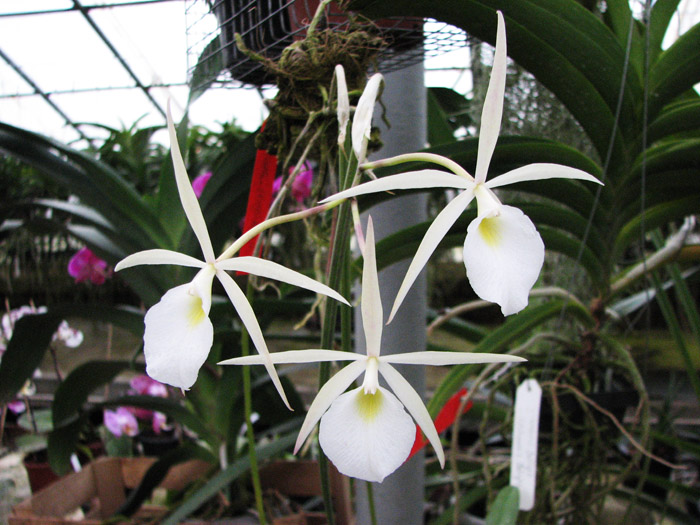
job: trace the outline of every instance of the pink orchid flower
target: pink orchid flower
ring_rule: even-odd
[[[138,434],[139,431],[137,419],[127,407],[119,407],[116,411],[106,410],[104,412],[104,425],[114,436],[119,437],[123,435],[132,437]]]
[[[310,164],[305,163],[303,168],[297,175],[291,185],[291,193],[293,198],[297,203],[302,204],[310,195],[313,182],[313,170]],[[280,190],[284,179],[280,176],[274,180],[272,190],[275,196]],[[293,171],[293,167],[289,169],[290,175]]]
[[[212,172],[208,171],[196,177],[192,182],[192,187],[197,198],[200,198],[206,186],[212,175]]]
[[[82,247],[70,260],[68,266],[68,273],[74,278],[76,283],[79,283],[88,280],[96,285],[101,285],[105,283],[106,278],[111,276],[111,270],[108,269],[107,262],[99,258],[88,247]]]

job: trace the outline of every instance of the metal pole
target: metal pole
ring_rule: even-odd
[[[423,62],[386,75],[382,98],[390,128],[386,127],[378,117],[383,108],[378,104],[374,120],[379,124],[384,147],[372,158],[384,158],[423,149],[426,142],[426,94],[424,84]],[[423,525],[424,457],[421,451],[382,482],[373,484],[377,524]],[[426,281],[424,273],[416,281],[391,324],[384,328],[381,352],[386,354],[425,350],[426,342]],[[368,210],[372,217],[377,241],[412,224],[424,221],[426,217],[426,196],[420,195],[398,196]],[[411,259],[407,259],[378,272],[385,318],[388,314]],[[358,525],[371,523],[365,482],[357,482],[356,512]],[[397,368],[420,394],[425,390],[425,367],[406,365]],[[357,337],[356,352],[365,353],[365,343],[362,337]],[[355,309],[355,326],[361,327],[362,320],[359,309]],[[366,212],[361,222],[366,226]],[[358,328],[356,333],[364,333]]]

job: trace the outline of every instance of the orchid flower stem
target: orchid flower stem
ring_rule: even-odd
[[[240,237],[218,257],[217,261],[221,261],[230,258],[234,255],[249,241],[267,229],[286,223],[306,218],[313,215],[329,210],[344,202],[339,200],[310,208],[297,212],[276,217],[267,220],[257,225],[246,232]]]
[[[248,450],[255,501],[259,517],[259,524],[266,525],[266,520],[262,492],[257,459],[256,446],[252,420],[252,393],[251,384],[250,367],[242,367],[242,371],[244,402],[244,412]],[[241,352],[242,356],[247,356],[250,352],[250,340],[247,330],[242,325],[241,336]],[[253,286],[249,279],[247,287],[247,297],[250,303],[253,293]]]
[[[367,495],[371,525],[377,525],[375,503],[373,490],[373,486],[372,482],[366,481],[366,487]]]
[[[367,170],[393,166],[408,162],[430,162],[441,166],[458,175],[466,178],[471,181],[475,180],[462,166],[448,158],[436,154],[426,153],[408,153],[389,158],[362,164],[359,169]]]

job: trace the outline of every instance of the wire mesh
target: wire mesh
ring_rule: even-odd
[[[228,87],[256,86],[262,87],[274,84],[274,79],[261,63],[250,58],[238,49],[234,37],[237,32],[247,48],[269,59],[276,60],[286,47],[305,36],[307,27],[319,4],[319,0],[189,0],[187,6],[188,68],[191,87],[211,82]],[[464,32],[446,24],[434,23],[424,26],[423,18],[387,18],[375,22],[380,35],[387,43],[380,55],[377,68],[386,73],[406,67],[428,58],[466,46],[469,40]],[[325,27],[341,30],[348,27],[348,17],[332,2],[326,9]]]

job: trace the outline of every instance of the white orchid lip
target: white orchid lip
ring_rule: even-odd
[[[377,272],[373,225],[371,216],[368,220],[365,245],[361,305],[367,351],[366,355],[323,349],[300,350],[274,353],[269,356],[272,363],[307,363],[325,361],[353,361],[332,377],[320,390],[309,408],[296,442],[294,453],[299,450],[315,426],[320,420],[319,441],[323,450],[341,473],[362,479],[380,482],[403,463],[409,454],[415,437],[415,422],[419,425],[434,448],[440,464],[444,466],[445,457],[437,431],[420,396],[391,364],[443,365],[525,361],[517,356],[494,354],[475,354],[452,352],[418,352],[381,356],[380,352],[383,318]],[[240,365],[265,364],[263,357],[258,355],[230,359],[219,363],[223,365]],[[344,391],[364,373],[363,385],[349,392]],[[379,385],[379,375],[385,379],[393,394]]]
[[[411,262],[395,299],[387,323],[392,321],[412,285],[442,240],[476,196],[478,212],[476,232],[470,225],[464,245],[466,254],[468,247],[479,243],[474,241],[475,236],[493,249],[480,253],[471,253],[465,259],[467,277],[478,297],[499,304],[504,315],[514,314],[526,307],[529,292],[540,272],[544,255],[544,246],[536,229],[531,236],[531,221],[526,217],[517,219],[509,213],[510,221],[495,221],[501,216],[504,207],[492,189],[515,183],[556,178],[574,179],[602,184],[597,178],[581,170],[552,163],[536,163],[520,167],[487,181],[486,177],[499,135],[503,110],[507,59],[505,23],[502,14],[499,10],[494,61],[483,109],[474,179],[450,159],[441,159],[433,154],[408,154],[363,165],[365,169],[393,165],[409,161],[435,162],[455,174],[436,170],[422,170],[387,176],[361,184],[328,197],[320,202],[329,203],[372,193],[407,189],[450,188],[461,190],[436,217],[424,236]],[[504,232],[512,232],[519,229],[528,233],[523,242],[512,235],[503,237]],[[506,238],[517,242],[513,247],[498,241]],[[523,264],[534,264],[523,272]],[[493,279],[493,283],[482,282],[481,279]],[[501,286],[497,283],[508,283],[510,288]]]
[[[291,409],[272,361],[256,316],[244,293],[226,271],[241,271],[267,278],[275,279],[319,293],[348,304],[340,294],[325,285],[276,263],[255,257],[230,258],[237,250],[228,250],[217,259],[215,255],[200,206],[189,179],[179,147],[172,117],[168,105],[167,120],[175,178],[182,207],[202,250],[204,261],[188,255],[165,249],[147,250],[130,255],[116,265],[115,271],[145,264],[170,264],[200,268],[192,282],[169,290],[160,301],[147,312],[145,319],[144,348],[148,374],[156,380],[187,390],[195,383],[200,368],[206,359],[213,343],[213,329],[208,316],[211,305],[212,283],[215,276],[220,281],[260,355],[274,385],[287,407]]]

